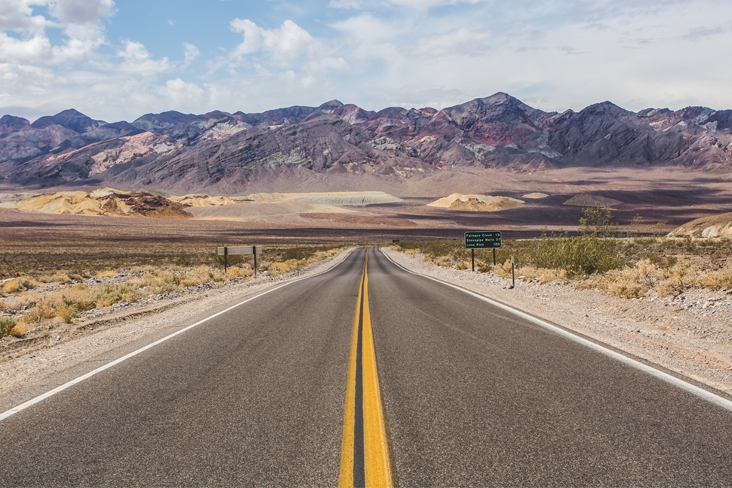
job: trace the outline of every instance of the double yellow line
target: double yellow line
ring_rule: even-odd
[[[353,326],[345,406],[339,481],[339,487],[393,487],[393,481],[386,427],[380,392],[368,301],[368,251],[367,251],[359,288],[358,299]]]

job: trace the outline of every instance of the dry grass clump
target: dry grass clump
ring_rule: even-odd
[[[100,280],[104,278],[115,278],[117,275],[117,273],[113,271],[109,270],[105,270],[97,273],[94,277],[96,280]]]
[[[135,302],[141,299],[143,295],[138,287],[128,284],[106,284],[92,290],[91,299],[96,305],[96,307],[105,307],[113,305],[120,302],[129,303]]]
[[[56,317],[56,309],[53,303],[48,300],[42,300],[22,316],[21,323],[34,326],[39,326],[43,321]]]
[[[58,272],[51,275],[43,275],[37,279],[42,283],[69,283],[73,280],[67,273],[63,272]]]
[[[523,276],[529,279],[538,279],[539,283],[543,284],[555,281],[564,281],[568,280],[568,274],[566,270],[560,269],[553,269],[539,268],[532,266],[525,266],[520,268],[516,271],[519,276]],[[501,267],[502,275],[507,278],[510,277],[510,259]]]
[[[569,281],[579,288],[599,289],[609,294],[625,298],[639,298],[654,293],[665,296],[693,288],[716,290],[732,290],[732,241],[724,239],[661,238],[657,236],[639,237],[635,230],[642,219],[636,216],[630,229],[622,236],[607,209],[597,209],[584,212],[579,235],[543,236],[539,239],[517,241],[503,240],[503,248],[497,250],[497,262],[503,264],[493,265],[492,250],[474,250],[477,271],[494,273],[504,278],[511,278],[510,256],[515,256],[516,275],[538,280],[541,284],[553,281]],[[423,253],[425,260],[443,267],[454,267],[460,270],[470,269],[470,250],[465,249],[462,240],[431,242],[403,242],[391,248],[407,253]]]
[[[33,289],[39,286],[39,282],[33,278],[28,276],[19,276],[21,277],[14,278],[4,282],[1,289],[4,294],[10,294],[17,293]]]
[[[81,317],[81,313],[101,307],[107,307],[121,303],[134,303],[145,297],[154,296],[203,285],[219,286],[230,280],[251,279],[254,273],[251,265],[243,260],[225,272],[222,266],[217,266],[213,255],[209,254],[210,264],[199,264],[156,266],[146,264],[136,265],[126,268],[100,270],[93,275],[97,279],[117,278],[111,282],[90,286],[83,283],[69,284],[81,279],[81,275],[68,272],[64,270],[39,275],[38,279],[25,275],[4,281],[0,287],[3,298],[0,302],[0,311],[9,312],[12,316],[3,315],[0,324],[0,337],[8,335],[21,336],[42,324],[61,321],[67,323]],[[282,250],[274,249],[265,252],[266,258],[262,258],[262,271],[267,270],[272,277],[295,270],[336,254],[341,248],[291,248]],[[39,281],[46,283],[61,283],[62,287],[54,291],[32,290],[39,285]]]
[[[12,279],[10,280],[5,282],[2,286],[2,291],[5,293],[15,293],[21,290],[21,286],[18,280],[16,279]]]

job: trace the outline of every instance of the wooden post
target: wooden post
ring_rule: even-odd
[[[224,256],[225,264],[224,262],[225,273],[227,272],[228,258],[228,248],[226,245],[224,248]]]
[[[515,288],[515,266],[514,256],[511,256],[512,276],[512,287],[510,288]]]
[[[495,267],[496,263],[496,250],[497,249],[493,248],[493,264]]]
[[[257,253],[256,246],[252,246],[253,253],[254,257],[254,275],[256,278],[257,274]]]
[[[472,268],[472,272],[475,272],[475,250],[473,249],[471,249],[471,254]]]

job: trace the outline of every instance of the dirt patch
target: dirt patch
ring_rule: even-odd
[[[359,206],[398,203],[403,200],[382,191],[362,191],[360,192],[350,191],[348,192],[324,192],[302,193],[262,193],[247,195],[246,199],[258,202],[273,202],[286,201],[311,202],[336,206]]]
[[[354,224],[367,227],[376,227],[385,226],[398,228],[407,227],[417,227],[416,223],[410,220],[405,219],[384,217],[353,214],[341,214],[307,213],[299,215],[302,218],[323,221],[327,221],[332,223],[347,224]]]

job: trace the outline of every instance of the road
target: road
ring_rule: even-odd
[[[449,486],[732,485],[732,412],[684,390],[470,295],[400,269],[377,250],[359,250],[326,274],[293,283],[216,317],[0,421],[0,486],[115,485],[333,486],[391,484],[406,486]]]

